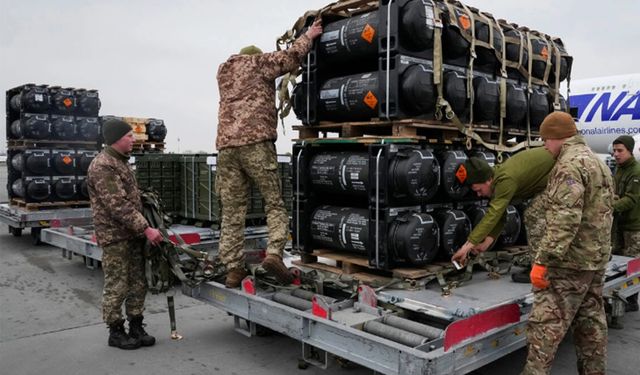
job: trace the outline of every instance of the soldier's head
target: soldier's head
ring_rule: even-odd
[[[132,151],[134,140],[132,127],[128,123],[118,119],[109,119],[102,125],[102,133],[105,144],[124,154],[128,154]]]
[[[556,157],[559,155],[562,146],[567,139],[577,134],[577,128],[574,120],[569,113],[559,111],[555,111],[546,116],[540,127],[540,135],[544,141],[544,147]]]
[[[252,55],[261,54],[263,53],[261,49],[254,45],[248,45],[250,46],[243,47],[239,52],[240,55]]]
[[[632,157],[633,157],[633,151],[635,144],[633,137],[626,135],[622,135],[614,140],[612,146],[613,156],[619,166],[624,163]]]
[[[466,178],[464,182],[467,185],[480,197],[490,197],[492,193],[491,185],[493,181],[493,168],[483,159],[475,157],[471,157],[463,164],[466,171]]]

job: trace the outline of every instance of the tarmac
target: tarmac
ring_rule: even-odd
[[[298,369],[298,360],[301,356],[301,344],[293,339],[277,334],[264,337],[248,338],[234,331],[232,317],[211,306],[183,295],[175,289],[177,328],[183,339],[178,341],[171,339],[168,313],[165,295],[149,295],[145,314],[146,330],[157,337],[156,346],[130,351],[125,351],[106,346],[108,333],[102,319],[100,307],[103,278],[101,269],[89,270],[79,258],[69,260],[62,257],[60,249],[46,245],[34,246],[27,232],[21,238],[9,235],[6,225],[0,223],[0,373],[9,375],[36,374],[155,374],[228,374],[232,375],[255,374],[372,374],[371,370],[356,366],[342,366],[335,360],[331,360],[327,371],[312,366],[305,370]],[[640,313],[631,313],[623,317],[624,330],[609,330],[608,363],[608,374],[640,374]],[[527,349],[521,349],[478,370],[473,374],[519,374],[524,364]],[[576,358],[570,336],[562,344],[554,362],[552,374],[577,374]],[[6,167],[0,166],[0,187],[6,186]],[[0,193],[0,202],[8,200],[4,187]]]

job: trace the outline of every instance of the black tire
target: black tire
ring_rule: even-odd
[[[20,237],[22,234],[22,228],[13,227],[9,226],[9,233],[11,234],[15,237]]]
[[[34,246],[38,246],[42,244],[41,239],[41,228],[31,228],[31,231],[32,243]]]

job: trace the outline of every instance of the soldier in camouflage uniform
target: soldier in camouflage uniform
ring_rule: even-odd
[[[289,49],[271,53],[263,53],[255,46],[246,47],[219,66],[217,77],[220,96],[219,119],[216,143],[218,154],[215,187],[222,204],[221,237],[219,247],[220,257],[228,272],[225,283],[226,287],[238,287],[242,279],[247,275],[243,258],[245,221],[250,182],[255,183],[264,199],[269,233],[267,256],[261,266],[283,283],[290,284],[292,277],[282,260],[283,251],[289,234],[287,212],[282,199],[280,181],[277,171],[277,156],[274,142],[277,138],[274,79],[297,68],[311,47],[312,41],[322,33],[322,28],[318,19]]]
[[[546,192],[546,214],[547,228],[539,246],[531,273],[534,295],[534,301],[527,328],[528,355],[523,374],[549,374],[552,362],[558,347],[568,330],[572,330],[578,361],[579,374],[606,374],[607,325],[602,296],[605,269],[611,253],[611,234],[613,195],[613,183],[610,172],[586,144],[582,136],[578,135],[575,123],[569,114],[562,112],[554,112],[545,118],[539,131],[548,150],[557,157],[557,162],[550,174]]]
[[[525,223],[530,245],[538,244],[544,232],[543,192],[547,184],[548,175],[555,163],[555,159],[548,150],[539,147],[517,153],[502,164],[491,168],[487,162],[479,158],[473,157],[463,163],[468,174],[465,182],[479,197],[491,197],[487,213],[469,235],[467,241],[454,255],[452,259],[463,263],[469,252],[477,253],[486,251],[492,244],[502,231],[504,225],[506,208],[510,204],[528,199],[532,199],[525,212]],[[512,275],[515,282],[529,282],[529,271],[525,273],[516,273]]]
[[[151,228],[142,214],[142,204],[135,177],[128,163],[128,155],[132,149],[134,140],[131,125],[119,120],[109,120],[103,124],[103,136],[106,147],[90,164],[87,179],[97,243],[103,248],[102,265],[104,276],[104,284],[102,308],[104,320],[110,330],[108,344],[122,349],[135,349],[141,346],[149,346],[155,344],[155,338],[147,334],[143,327],[144,302],[147,289],[143,253],[146,238],[153,246],[163,241],[158,229]],[[125,332],[121,309],[124,302],[129,324],[129,332]]]
[[[613,235],[614,254],[622,255],[635,258],[640,257],[640,164],[635,159],[633,152],[635,144],[633,137],[624,134],[613,141],[613,155],[616,161],[617,167],[614,178],[616,194],[613,206],[614,210],[614,229]],[[638,293],[627,298],[626,311],[639,311]]]

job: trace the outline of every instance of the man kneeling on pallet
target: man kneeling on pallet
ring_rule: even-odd
[[[154,346],[155,338],[147,334],[143,326],[143,315],[147,284],[143,251],[145,244],[145,236],[151,245],[158,245],[164,239],[158,230],[150,227],[142,212],[142,203],[135,176],[128,163],[129,154],[132,150],[134,140],[131,125],[119,120],[108,120],[103,125],[102,134],[107,147],[90,163],[87,179],[97,243],[103,248],[102,265],[104,276],[104,285],[102,306],[103,318],[110,331],[108,345],[124,349],[136,349],[142,346]],[[129,323],[129,333],[125,331],[121,308],[124,303]]]

